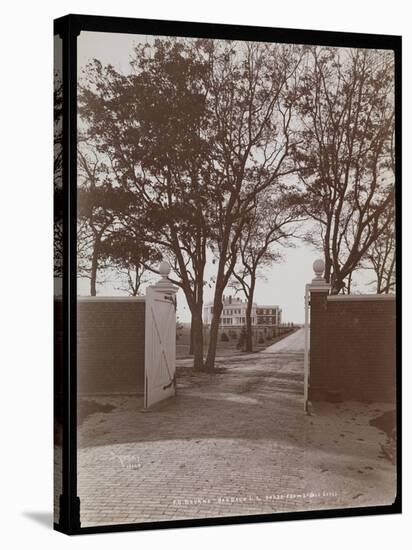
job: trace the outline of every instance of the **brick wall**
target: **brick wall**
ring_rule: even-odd
[[[372,297],[327,296],[326,292],[312,292],[311,297],[311,333],[309,398],[313,400],[327,398],[367,401],[395,401],[396,375],[396,305],[394,297]]]
[[[134,299],[110,299],[96,298],[94,299],[79,299],[78,303],[77,328],[77,359],[78,393],[137,392],[143,392],[144,385],[144,350],[145,328],[145,301]]]

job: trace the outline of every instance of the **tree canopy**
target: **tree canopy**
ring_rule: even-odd
[[[393,59],[390,52],[203,39],[157,38],[134,49],[127,74],[95,60],[84,69],[79,88],[80,139],[79,146],[79,166],[82,177],[79,214],[86,224],[86,255],[94,272],[107,263],[127,275],[129,293],[138,292],[144,270],[154,270],[154,263],[161,256],[172,263],[172,280],[182,288],[191,312],[195,362],[197,368],[213,369],[214,365],[223,292],[242,261],[245,270],[252,259],[254,278],[260,262],[275,260],[270,244],[283,235],[280,220],[304,216],[313,220],[312,243],[324,251],[327,277],[336,293],[348,288],[348,279],[367,257],[373,247],[394,225],[387,212],[394,204],[394,150]],[[213,256],[215,264],[213,314],[207,358],[204,362],[202,314],[207,260]]]

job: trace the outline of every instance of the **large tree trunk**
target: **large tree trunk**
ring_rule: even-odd
[[[192,312],[191,329],[191,345],[193,346],[193,350],[194,360],[193,365],[194,369],[199,370],[204,370],[203,343],[203,325],[202,314],[203,304],[201,303],[196,305]]]
[[[331,289],[330,293],[333,295],[337,295],[345,286],[344,280],[342,278],[338,277],[333,274],[332,279]]]
[[[326,247],[324,248],[324,252],[325,270],[323,276],[328,284],[331,282],[331,278],[332,264],[330,257],[327,251]]]
[[[193,355],[194,353],[194,322],[193,315],[192,313],[191,320],[190,332],[189,349],[189,355]]]
[[[96,239],[94,246],[92,257],[91,266],[91,274],[90,291],[90,295],[92,296],[96,296],[97,273],[98,269],[99,247],[99,241]]]
[[[210,337],[209,342],[208,351],[205,364],[205,370],[209,371],[213,371],[215,367],[215,362],[216,352],[218,340],[218,335],[220,319],[221,314],[223,307],[222,305],[223,289],[216,289],[215,293],[213,309],[213,315],[210,330]]]
[[[382,276],[378,269],[377,271],[376,269],[377,279],[377,294],[380,294],[384,292],[382,286],[383,288],[382,281]]]
[[[193,314],[192,317],[190,321],[190,327],[189,344],[189,355],[193,355]]]
[[[253,352],[253,343],[252,320],[251,315],[252,311],[254,294],[255,284],[255,277],[252,275],[250,287],[247,299],[246,318],[246,344],[245,351],[249,352]]]
[[[352,277],[352,272],[351,272],[348,277],[347,288],[346,287],[347,294],[351,294]]]

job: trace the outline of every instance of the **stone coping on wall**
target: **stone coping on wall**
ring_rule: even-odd
[[[128,302],[126,301],[135,302],[144,302],[146,298],[143,296],[78,296],[76,301],[85,302],[92,302],[96,301],[105,302]]]
[[[327,301],[386,301],[395,300],[397,295],[393,294],[362,294],[356,295],[358,294],[341,295],[331,295],[327,296]]]

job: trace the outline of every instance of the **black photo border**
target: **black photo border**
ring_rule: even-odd
[[[401,104],[402,74],[402,40],[401,36],[276,28],[219,24],[153,20],[69,14],[54,21],[54,34],[62,37],[63,47],[63,185],[64,203],[63,232],[63,375],[64,379],[62,464],[63,484],[60,500],[60,520],[53,524],[55,529],[67,534],[79,534],[221,525],[389,514],[402,513],[402,424],[401,405],[402,383],[401,363],[402,351],[402,280],[401,190],[402,108]],[[77,171],[76,154],[77,132],[77,38],[81,31],[140,34],[202,38],[229,39],[342,47],[351,47],[393,50],[395,58],[395,116],[396,164],[395,171],[396,237],[396,271],[397,283],[396,306],[396,390],[397,420],[397,497],[392,505],[263,514],[122,524],[113,524],[89,527],[82,527],[80,521],[81,504],[77,494],[77,390],[76,337],[77,322],[76,315],[77,288],[76,273],[76,238]]]

